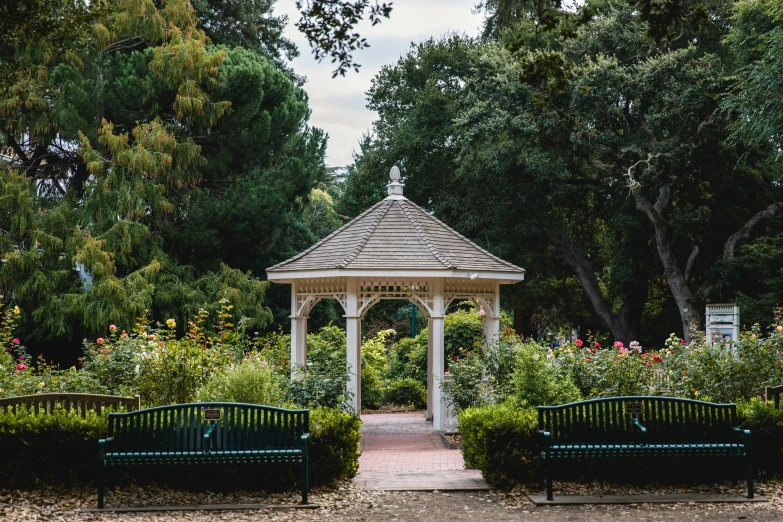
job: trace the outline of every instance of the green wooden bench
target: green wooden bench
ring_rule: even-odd
[[[98,508],[104,508],[105,468],[123,466],[232,465],[286,464],[301,465],[302,489],[302,504],[308,503],[309,410],[289,410],[262,405],[231,403],[195,403],[164,406],[125,413],[109,413],[108,438],[99,440]]]
[[[736,404],[716,404],[688,399],[661,397],[631,396],[596,399],[555,406],[538,406],[539,430],[542,439],[541,474],[548,500],[553,500],[552,488],[551,463],[555,460],[588,458],[597,459],[660,457],[712,457],[745,459],[746,465],[748,498],[753,498],[753,473],[750,431],[737,428]]]

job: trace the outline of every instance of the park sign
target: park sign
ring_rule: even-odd
[[[739,306],[733,303],[727,304],[706,304],[706,336],[710,343],[717,341],[724,340],[731,342],[739,340]]]

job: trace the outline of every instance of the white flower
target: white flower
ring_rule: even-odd
[[[140,371],[140,365],[137,364],[135,368],[135,373],[137,373],[137,375]]]

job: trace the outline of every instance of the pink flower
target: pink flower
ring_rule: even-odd
[[[117,329],[116,325],[113,324],[109,326],[109,331],[115,331]]]
[[[27,368],[25,364],[19,363],[21,364],[17,364],[16,369],[22,371],[26,370]]]
[[[578,347],[582,347],[584,342],[579,339],[578,338],[575,342],[575,345]]]
[[[444,376],[448,376],[449,375],[449,371],[447,369],[444,373]]]
[[[594,348],[601,348],[601,347],[600,343],[596,342],[593,343]]]
[[[482,308],[478,311],[479,315],[483,317],[486,316],[486,313],[484,309]]]
[[[650,364],[649,361],[648,363],[647,361],[646,366],[648,366],[649,368]]]
[[[98,338],[97,337],[96,342],[98,345],[102,345],[104,341],[104,339],[102,338]]]
[[[19,360],[22,361],[24,361],[25,357],[26,356],[22,355],[20,357],[19,355]]]
[[[149,336],[149,340],[155,340],[155,338],[156,338],[154,334],[150,334]]]
[[[614,348],[619,349],[623,348],[624,346],[622,342],[623,341],[617,341],[613,343]]]
[[[15,337],[12,341],[13,344],[20,344],[20,340],[18,337],[16,339]]]

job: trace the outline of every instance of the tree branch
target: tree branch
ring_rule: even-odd
[[[684,274],[684,278],[686,282],[690,280],[690,276],[692,269],[693,264],[700,250],[698,246],[694,245],[690,255],[687,261]]]
[[[777,211],[783,209],[783,202],[777,202],[770,205],[765,209],[757,213],[749,219],[741,229],[730,236],[724,245],[723,255],[724,261],[732,261],[734,258],[734,251],[737,243],[742,240],[749,238],[754,227],[763,220],[774,217]]]

